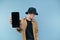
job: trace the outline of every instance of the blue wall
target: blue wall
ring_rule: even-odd
[[[38,13],[40,14],[34,18],[37,20],[38,24],[39,31],[38,34],[39,40],[60,40],[60,0],[0,0],[0,40],[22,40],[22,36],[21,33],[17,32],[14,27],[13,29],[9,21],[11,14],[12,11],[19,11],[20,12],[20,16],[22,19],[25,15],[25,13],[29,7],[35,7],[36,8]]]

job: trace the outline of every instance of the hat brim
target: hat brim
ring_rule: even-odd
[[[29,12],[27,12],[24,14],[29,14]],[[38,15],[38,13],[35,13],[33,14]],[[31,13],[30,12],[30,14],[31,14]]]

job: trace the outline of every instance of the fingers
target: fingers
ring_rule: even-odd
[[[10,22],[12,25],[12,15],[10,18]]]

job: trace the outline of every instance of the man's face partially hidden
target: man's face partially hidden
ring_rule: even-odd
[[[32,14],[31,12],[30,17],[32,20],[35,16],[35,14],[33,13]]]

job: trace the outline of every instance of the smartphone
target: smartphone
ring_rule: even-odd
[[[13,12],[11,13],[12,17],[12,26],[13,28],[20,27],[20,23],[19,16],[19,12]]]

